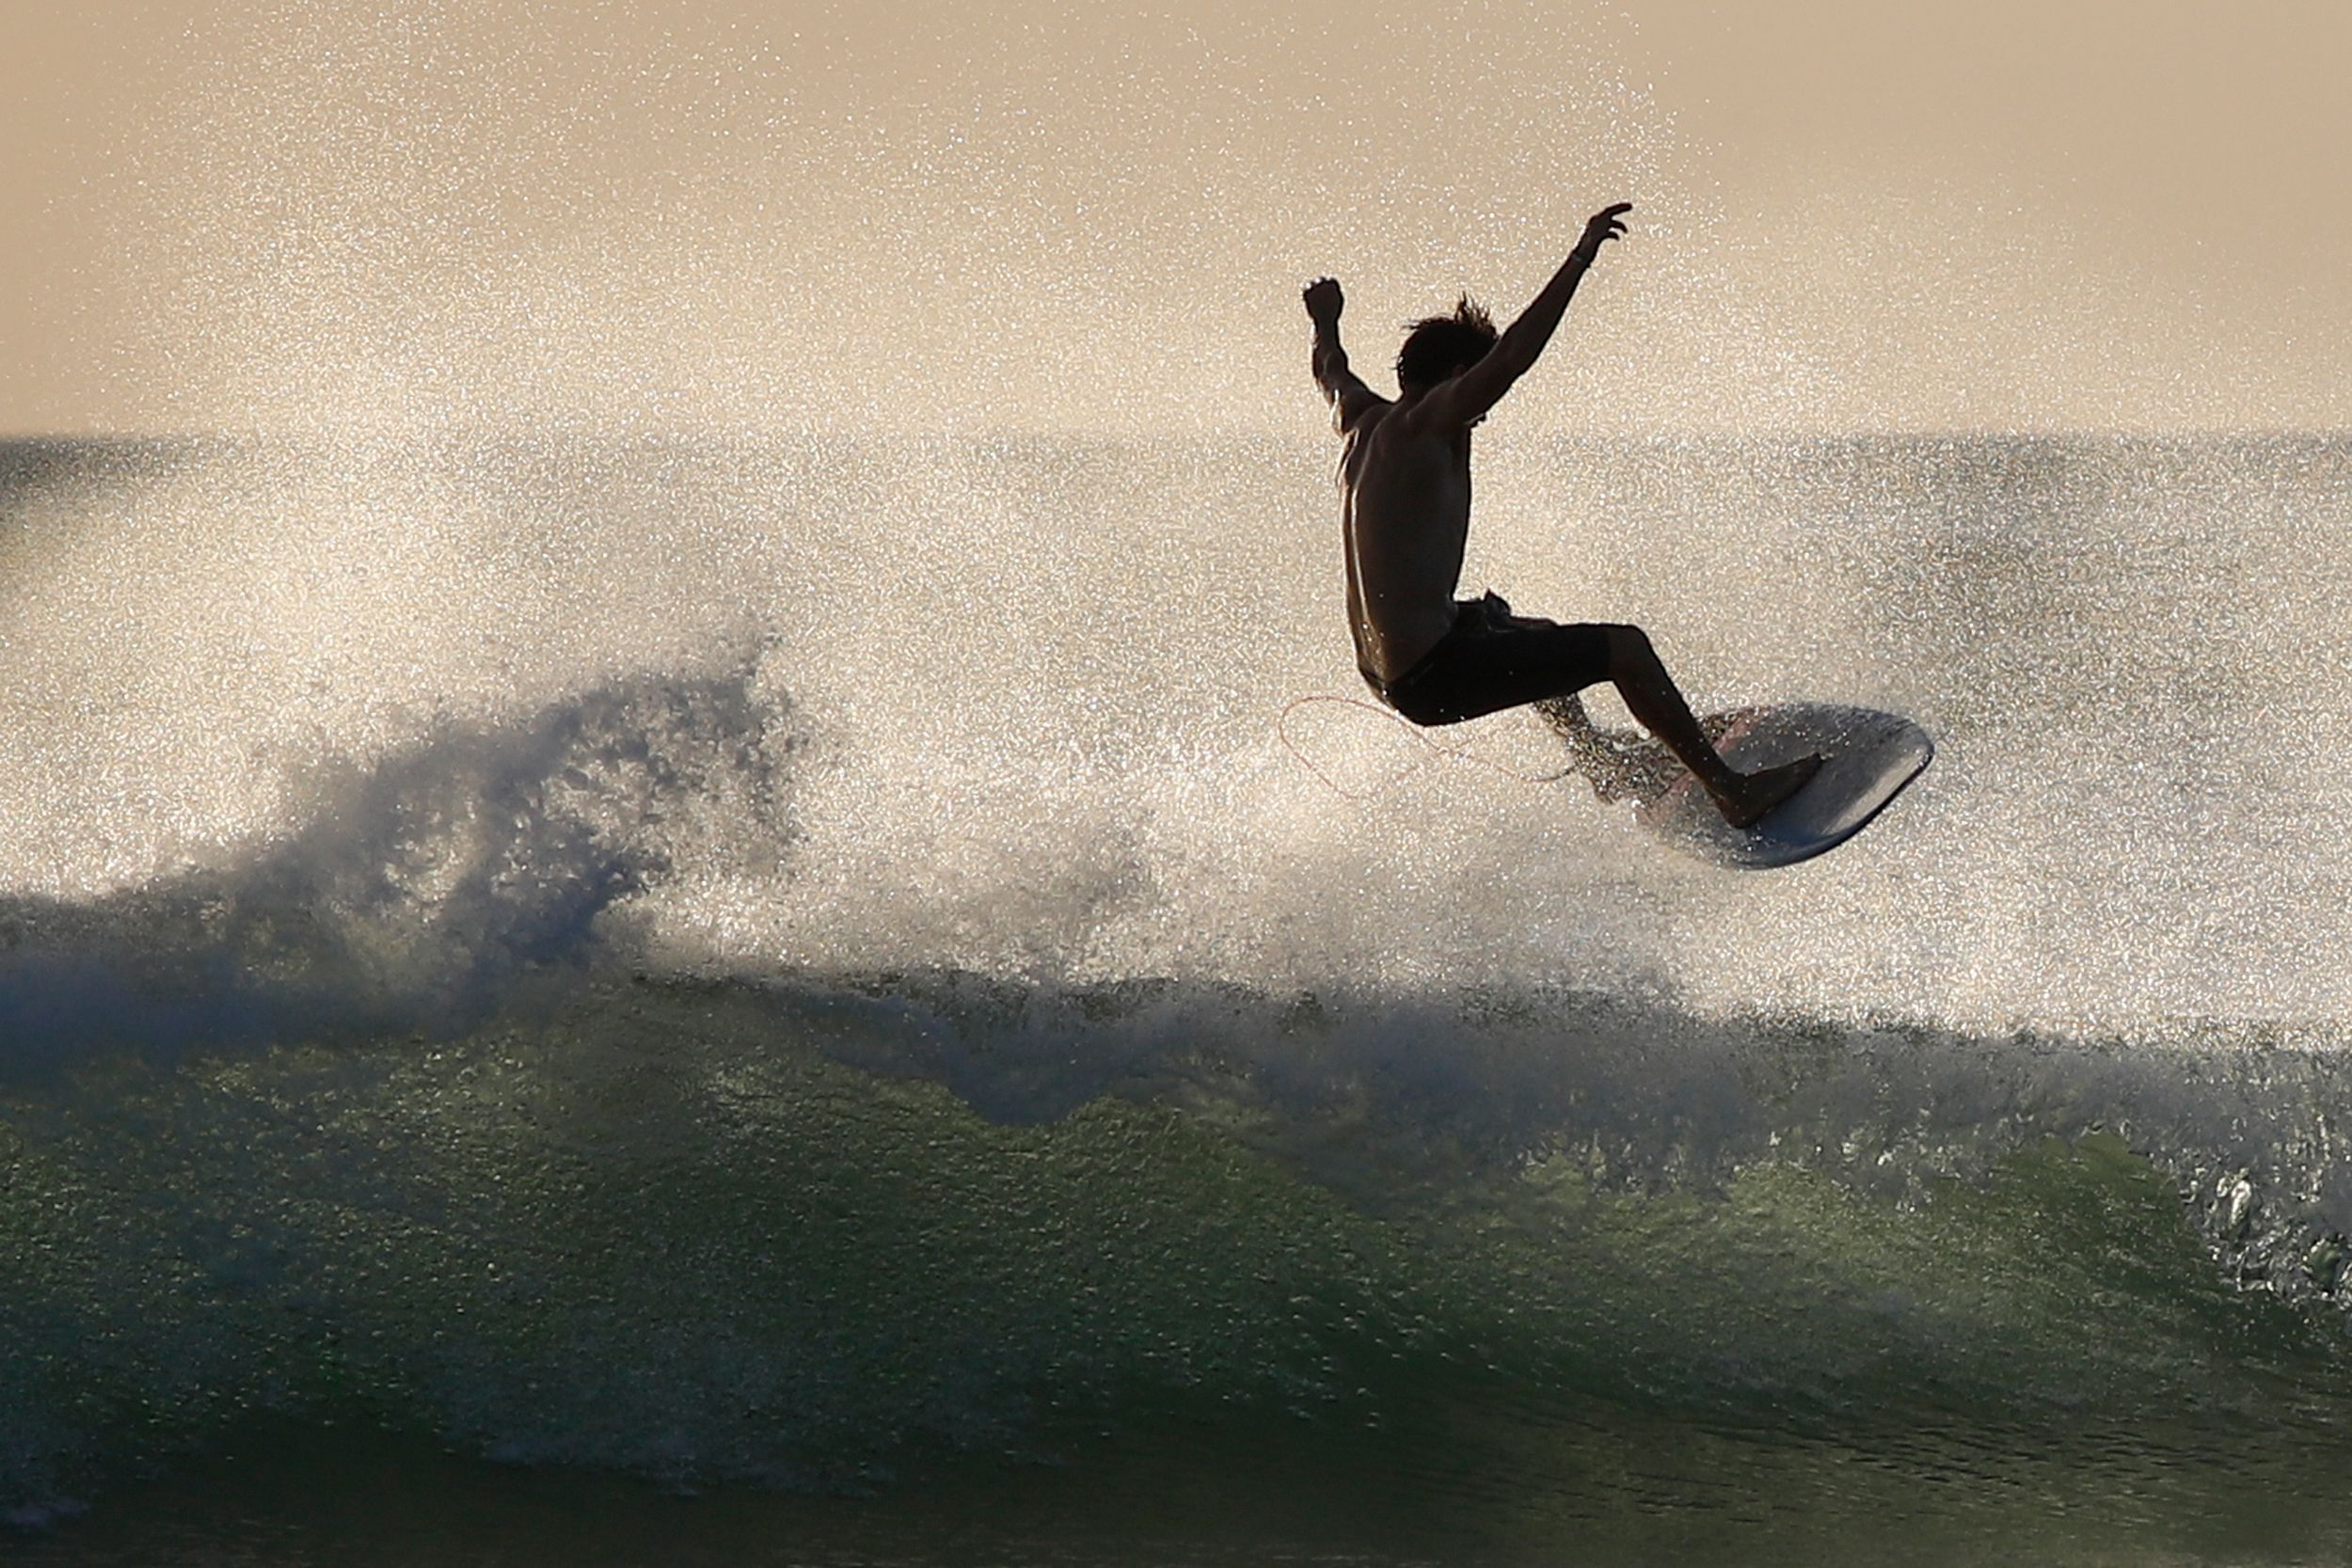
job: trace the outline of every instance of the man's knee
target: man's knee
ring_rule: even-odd
[[[1640,627],[1629,625],[1603,625],[1597,628],[1603,636],[1613,673],[1627,668],[1644,668],[1656,663],[1656,657],[1649,638]]]

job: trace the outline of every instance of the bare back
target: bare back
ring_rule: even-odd
[[[1454,626],[1454,598],[1464,557],[1470,508],[1470,429],[1462,424],[1414,418],[1414,402],[1375,402],[1348,427],[1340,471],[1349,594],[1349,619],[1360,667],[1385,681],[1395,680],[1418,663]]]

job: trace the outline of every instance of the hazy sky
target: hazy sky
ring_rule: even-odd
[[[1400,5],[796,4],[791,0],[404,0],[404,4],[0,0],[0,186],[11,236],[0,252],[0,431],[61,432],[571,421],[604,427],[1311,428],[1299,284],[1326,270],[1346,282],[1357,364],[1381,384],[1400,323],[1471,288],[1507,317],[1540,285],[1595,206],[1634,199],[1633,231],[1591,278],[1559,346],[1509,411],[1529,429],[2338,427],[2352,422],[2352,185],[2340,166],[2352,135],[2352,8],[2339,0],[1927,5],[1864,0],[1604,5],[1427,0]]]

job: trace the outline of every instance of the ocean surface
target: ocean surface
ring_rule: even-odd
[[[1360,705],[1348,657],[1327,439],[674,439],[570,432],[0,445],[0,1559],[31,1564],[1173,1563],[2271,1564],[2352,1561],[2352,437],[1486,440],[1466,593],[1495,587],[1525,612],[1642,623],[1700,708],[1793,697],[1899,710],[1935,736],[1937,762],[1857,841],[1791,871],[1733,874],[1671,855],[1584,789],[1525,714],[1422,736]]]

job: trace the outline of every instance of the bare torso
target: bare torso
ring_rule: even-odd
[[[1406,673],[1454,625],[1454,594],[1464,558],[1470,507],[1470,431],[1462,426],[1428,428],[1408,418],[1410,403],[1369,406],[1348,431],[1340,470],[1349,599],[1349,619],[1360,667],[1387,682]]]

